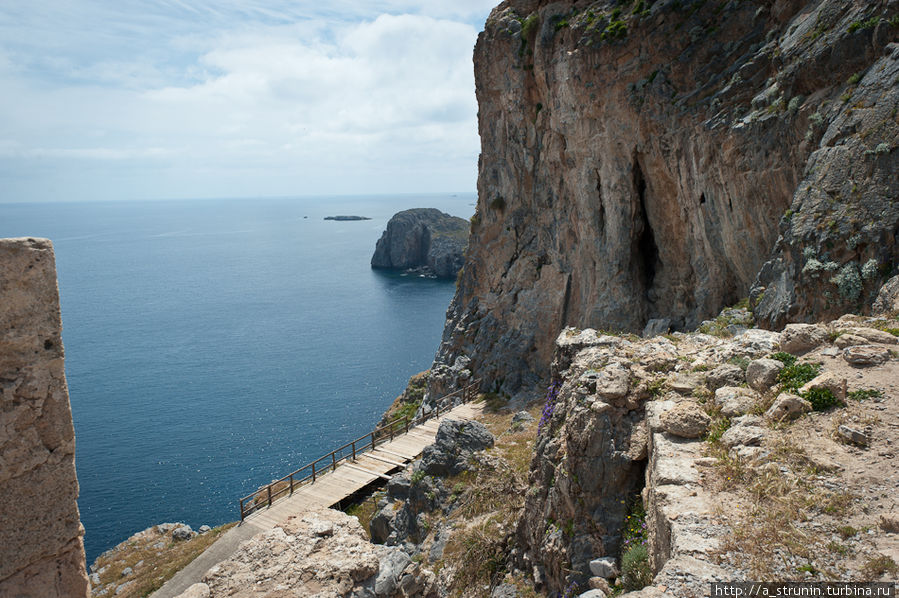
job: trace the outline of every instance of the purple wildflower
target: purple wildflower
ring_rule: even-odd
[[[545,403],[538,426],[538,433],[542,430],[543,426],[549,422],[553,414],[561,387],[561,381],[555,381],[549,386],[547,393]]]

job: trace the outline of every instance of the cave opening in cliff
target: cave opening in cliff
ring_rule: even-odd
[[[654,285],[659,257],[659,252],[654,232],[649,219],[646,207],[646,193],[647,185],[638,159],[635,156],[633,170],[633,180],[638,202],[638,210],[636,228],[636,264],[638,268],[640,279],[645,295],[649,298],[649,292]]]

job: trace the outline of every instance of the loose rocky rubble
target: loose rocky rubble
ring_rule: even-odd
[[[141,578],[152,578],[161,562],[157,558],[171,555],[173,550],[185,547],[193,540],[212,531],[208,525],[200,526],[196,532],[186,523],[161,523],[134,534],[125,541],[101,554],[89,568],[89,576],[92,597],[109,596],[130,597],[140,595]]]
[[[241,545],[236,554],[209,570],[201,583],[195,584],[178,598],[187,598],[281,596],[317,598],[361,598],[436,597],[435,577],[398,548],[374,544],[368,541],[358,519],[332,509],[310,510],[300,518],[292,518],[282,526],[257,535]]]
[[[849,315],[828,323],[788,325],[783,333],[743,327],[732,337],[726,327],[716,327],[719,337],[703,333],[677,333],[645,339],[566,328],[558,338],[553,373],[556,394],[549,393],[531,471],[530,492],[519,525],[520,557],[513,566],[528,572],[541,591],[564,593],[575,587],[591,598],[609,592],[622,577],[597,575],[593,563],[600,558],[619,559],[624,505],[615,500],[641,490],[654,583],[632,596],[703,596],[710,581],[761,579],[796,580],[886,580],[894,577],[899,554],[899,539],[885,523],[899,508],[894,495],[899,479],[892,461],[899,436],[899,367],[894,320]],[[816,377],[794,390],[780,377],[788,352],[798,357],[798,364],[821,364]],[[838,405],[816,412],[808,397],[816,390],[831,392]],[[808,537],[803,547],[791,534],[779,534],[778,525]]]

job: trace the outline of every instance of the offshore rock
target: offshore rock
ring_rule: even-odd
[[[688,330],[749,294],[754,315],[768,328],[857,309],[868,310],[886,274],[899,263],[893,232],[899,224],[899,149],[899,125],[896,121],[899,30],[888,22],[896,12],[896,0],[873,0],[869,2],[779,0],[715,3],[659,1],[645,4],[644,11],[616,10],[615,1],[505,0],[490,15],[474,49],[481,146],[477,204],[465,269],[449,312],[437,364],[451,364],[459,354],[472,357],[474,376],[498,382],[507,393],[546,378],[556,336],[566,326],[642,333],[649,321],[669,319],[673,330]]]
[[[469,230],[469,223],[464,219],[452,216],[433,208],[420,208],[402,211],[394,215],[387,224],[387,228],[378,241],[371,262],[372,268],[382,268],[407,270],[420,269],[439,278],[455,278],[463,265]]]
[[[0,407],[0,589],[0,596],[22,598],[83,598],[90,595],[83,543],[83,533],[77,504],[78,488],[75,467],[75,438],[65,375],[60,312],[53,247],[47,239],[0,239]]]

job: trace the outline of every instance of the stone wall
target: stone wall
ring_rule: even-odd
[[[90,596],[83,544],[83,533],[77,505],[78,488],[74,460],[75,451],[74,432],[64,368],[64,354],[61,338],[61,323],[54,254],[51,242],[41,239],[2,239],[0,243],[0,406],[0,576],[0,598],[41,598]]]

